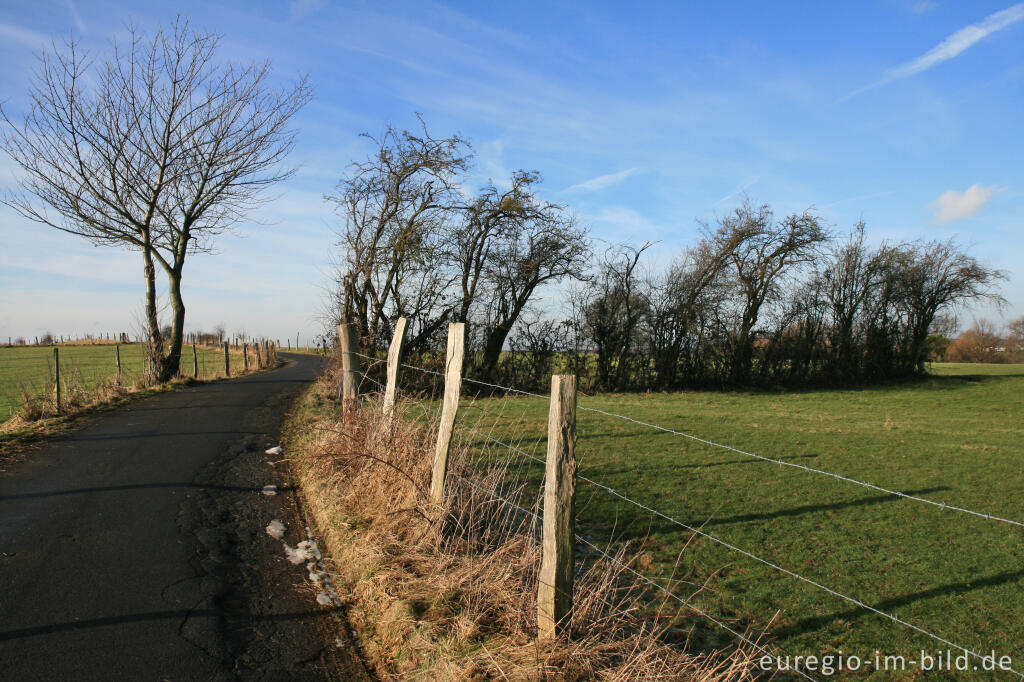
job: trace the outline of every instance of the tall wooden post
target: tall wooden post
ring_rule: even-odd
[[[432,503],[439,505],[443,502],[444,486],[448,463],[451,440],[460,396],[464,355],[465,323],[449,323],[446,358],[445,389],[433,464],[430,494]]]
[[[248,355],[248,344],[243,342],[243,369],[247,372],[249,368]]]
[[[195,342],[192,343],[193,365],[193,377],[198,378],[199,371],[198,370],[198,362],[196,344]]]
[[[53,351],[54,372],[55,382],[55,397],[56,411],[58,415],[60,414],[62,409],[61,392],[61,384],[59,360],[59,351],[58,347],[54,346]]]
[[[567,627],[573,602],[575,515],[575,486],[576,464],[574,453],[576,438],[576,377],[571,375],[554,375],[552,379],[548,424],[548,443],[544,489],[542,564],[539,577],[538,600],[538,639],[553,639]]]
[[[358,375],[360,371],[359,344],[358,330],[356,325],[351,323],[338,324],[338,331],[342,365],[342,375],[339,382],[338,397],[342,405],[342,412],[344,416],[355,408],[358,397]]]
[[[225,375],[230,376],[229,346],[228,342],[224,340],[223,344],[224,360],[224,367]]]
[[[399,376],[400,362],[407,324],[407,318],[401,317],[396,321],[394,335],[389,347],[387,358],[387,375],[382,407],[382,412],[384,419],[385,429],[389,429],[393,419]]]
[[[119,386],[121,382],[122,370],[120,354],[120,344],[115,344],[116,377],[116,382]]]

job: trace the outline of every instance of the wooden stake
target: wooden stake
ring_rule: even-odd
[[[407,324],[407,318],[401,316],[396,323],[394,335],[390,345],[387,357],[387,375],[385,392],[383,399],[382,412],[384,419],[385,429],[390,429],[393,418],[399,377],[400,362]]]
[[[348,323],[338,325],[338,329],[342,363],[342,375],[339,383],[338,398],[341,402],[343,417],[356,407],[358,396],[358,374],[361,370],[360,359],[357,354],[359,350],[359,343],[358,330],[355,324]]]
[[[224,340],[223,344],[224,360],[224,364],[225,376],[230,376],[229,346],[228,342]]]
[[[115,343],[116,376],[116,381],[117,385],[120,385],[122,372],[120,353],[120,345]]]
[[[59,349],[54,345],[53,352],[54,371],[55,381],[55,395],[56,411],[58,415],[61,414],[62,405],[61,404],[61,384],[59,360]]]
[[[198,360],[197,356],[196,343],[194,342],[192,343],[193,361],[193,377],[198,379]]]
[[[443,502],[444,486],[447,468],[452,434],[460,396],[464,355],[465,323],[449,323],[446,358],[445,387],[443,403],[433,463],[430,495],[432,503],[439,505]]]
[[[249,368],[248,355],[248,344],[244,342],[243,347],[243,367],[246,372]]]
[[[552,639],[567,628],[573,601],[575,517],[575,485],[576,465],[574,453],[576,438],[576,377],[571,375],[554,375],[552,379],[548,424],[548,443],[544,492],[542,561],[538,589],[538,639]]]

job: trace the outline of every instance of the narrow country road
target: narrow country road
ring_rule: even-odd
[[[317,374],[322,358],[291,354],[285,367],[262,374],[155,395],[98,417],[47,444],[0,474],[0,680],[123,680],[358,679],[364,676],[341,611],[317,605],[302,568],[285,562],[280,543],[266,535],[264,528],[273,517],[285,521],[291,545],[305,538],[302,517],[283,465],[263,453],[275,443],[287,404]],[[281,490],[275,497],[261,494],[263,486],[274,482]]]

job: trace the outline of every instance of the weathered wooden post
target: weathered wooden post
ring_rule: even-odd
[[[197,379],[199,372],[196,344],[195,342],[192,343],[193,365],[193,377]]]
[[[62,405],[61,404],[61,384],[59,360],[59,351],[58,347],[54,346],[53,351],[54,372],[55,382],[55,397],[56,411],[58,415],[61,414]]]
[[[249,368],[248,355],[248,344],[243,342],[243,369],[247,372]]]
[[[358,374],[361,370],[360,366],[358,329],[356,325],[351,323],[338,324],[338,331],[342,365],[342,375],[339,382],[338,398],[342,405],[342,412],[343,416],[355,408],[358,397]]]
[[[115,344],[116,377],[116,384],[120,386],[121,382],[122,370],[120,354],[120,344]]]
[[[396,322],[394,334],[388,350],[386,374],[386,384],[382,407],[385,429],[390,429],[394,415],[394,411],[399,377],[400,362],[407,324],[407,318],[401,316]]]
[[[548,424],[548,443],[544,489],[542,561],[538,589],[538,639],[552,639],[567,628],[573,600],[575,523],[575,486],[576,464],[574,452],[576,439],[576,377],[571,375],[554,375],[552,379]]]
[[[443,403],[433,463],[430,494],[432,504],[442,504],[451,440],[460,396],[464,355],[465,323],[449,323],[446,359],[445,384]]]
[[[224,360],[224,367],[225,375],[230,376],[229,346],[228,342],[224,340],[223,344]]]

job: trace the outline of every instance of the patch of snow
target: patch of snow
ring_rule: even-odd
[[[286,530],[286,526],[279,520],[275,519],[270,522],[266,528],[267,534],[277,540],[282,540]]]
[[[302,541],[294,548],[290,547],[286,542],[284,546],[285,553],[289,561],[295,565],[298,565],[307,562],[315,561],[319,552],[315,547],[315,542],[311,545],[310,541]]]
[[[277,485],[265,485],[262,490],[262,494],[266,496],[273,496],[277,494]]]
[[[283,452],[283,448],[280,446],[276,446],[265,450],[265,454],[275,456],[281,455]]]

